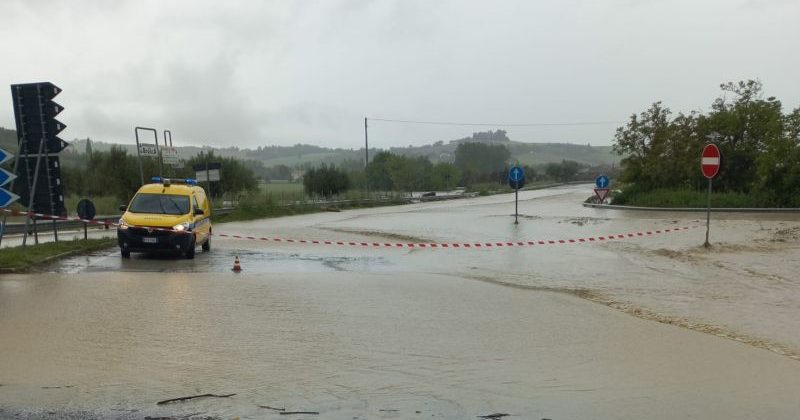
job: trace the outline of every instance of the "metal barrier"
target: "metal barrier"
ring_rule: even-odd
[[[99,216],[92,220],[98,224],[89,224],[88,227],[93,229],[104,228],[104,223],[107,229],[111,225],[115,225],[119,220],[122,215],[113,215],[109,216]],[[53,222],[55,222],[56,228],[60,231],[65,231],[78,230],[84,228],[84,223],[77,220],[58,220]],[[3,227],[5,235],[24,234],[26,225],[23,223],[8,223]],[[213,210],[213,215],[223,215],[232,212],[234,208],[220,208]],[[28,225],[29,233],[33,234],[33,225]]]

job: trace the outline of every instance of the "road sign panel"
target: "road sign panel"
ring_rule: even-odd
[[[30,186],[34,185],[34,176],[37,159],[40,159],[40,164],[34,197],[33,208],[28,209],[40,213],[61,215],[66,213],[63,194],[63,185],[60,173],[60,160],[58,156],[50,156],[38,158],[33,156],[27,158],[21,157],[17,169],[17,174],[19,178],[14,184],[13,192],[19,195],[24,206],[29,206],[31,194]]]
[[[712,179],[718,174],[721,164],[721,154],[719,148],[714,144],[709,144],[704,147],[701,157],[701,168],[703,175],[707,178]]]
[[[48,136],[46,137],[45,148],[42,152],[51,154],[60,152],[70,145],[69,143],[56,136]],[[40,140],[41,139],[31,135],[24,145],[20,144],[19,155],[35,155],[39,153]]]
[[[610,180],[608,176],[604,175],[601,175],[596,178],[596,188],[599,189],[604,189],[608,188],[610,184]]]
[[[2,164],[13,159],[14,155],[2,149],[0,149],[0,164]]]
[[[153,144],[144,143],[140,143],[139,146],[139,152],[141,156],[158,156],[158,149],[157,145]]]
[[[21,197],[8,191],[0,187],[0,208],[3,208],[16,201]]]
[[[40,82],[36,83],[15,84],[11,86],[12,91],[16,92],[16,95],[23,98],[30,97],[36,98],[41,92],[41,94],[45,100],[51,100],[61,92],[61,89],[50,82]]]
[[[176,166],[179,162],[178,148],[170,146],[166,146],[161,148],[161,152],[163,163]]]
[[[525,184],[525,179],[524,172],[522,168],[518,166],[513,166],[515,167],[510,168],[508,175],[508,183],[510,187],[516,190],[523,187]]]
[[[221,169],[221,162],[209,162],[208,164],[204,163],[194,164],[192,167],[194,171],[204,171],[207,169],[211,170],[216,169]]]
[[[94,219],[96,214],[96,210],[93,202],[87,199],[81,199],[77,205],[77,214],[81,219],[90,220]]]
[[[0,168],[0,186],[2,186],[15,179],[18,176],[6,170],[2,168]]]
[[[220,169],[209,169],[208,171],[204,170],[196,171],[195,175],[195,179],[199,182],[206,182],[210,181],[215,182],[220,181]]]
[[[609,195],[610,189],[606,188],[595,188],[594,191],[599,200],[600,204],[604,204],[603,203]]]

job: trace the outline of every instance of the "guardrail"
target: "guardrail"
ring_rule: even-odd
[[[108,215],[95,217],[93,220],[101,224],[95,225],[88,225],[87,227],[93,229],[100,229],[104,228],[103,223],[107,229],[108,225],[117,223],[122,215]],[[66,221],[55,221],[56,227],[58,231],[65,231],[78,230],[84,228],[84,223],[79,221],[68,220]],[[5,235],[25,234],[25,223],[9,223],[3,227]],[[37,231],[45,233],[52,231],[52,221],[48,220],[42,220],[40,224],[37,224]],[[229,214],[234,208],[220,208],[214,209],[212,214],[219,215]],[[32,224],[28,226],[31,235],[33,232],[33,226]]]

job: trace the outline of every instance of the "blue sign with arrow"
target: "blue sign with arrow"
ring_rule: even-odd
[[[0,187],[0,208],[3,208],[19,199],[19,196]],[[0,167],[0,186],[2,186],[16,178],[16,175]],[[12,159],[14,155],[0,148],[0,164],[4,163]]]
[[[522,168],[518,166],[513,166],[515,167],[510,168],[508,177],[509,181],[514,182],[519,182],[523,180],[524,178],[524,173]]]
[[[0,208],[3,208],[19,199],[19,196],[8,191],[4,189],[0,188]]]
[[[16,175],[2,168],[0,168],[0,186],[2,186],[13,180],[17,177]]]
[[[0,164],[2,164],[10,160],[14,157],[14,155],[2,149],[0,149]]]
[[[600,189],[604,189],[609,188],[610,183],[610,179],[605,175],[601,175],[596,178],[595,183],[596,181],[596,188]]]

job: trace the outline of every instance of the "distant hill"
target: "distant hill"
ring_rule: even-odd
[[[422,146],[392,147],[388,151],[408,156],[424,156],[435,162],[453,160],[455,150],[459,143],[474,141],[504,145],[509,148],[512,158],[522,164],[537,166],[566,159],[593,166],[618,164],[620,157],[612,151],[611,146],[597,146],[561,143],[528,143],[510,140],[502,129],[492,132],[476,133],[471,137],[453,140],[446,143],[442,141]],[[181,156],[187,158],[197,155],[202,151],[213,150],[216,155],[259,161],[266,167],[285,165],[290,167],[301,166],[315,166],[323,163],[330,164],[361,164],[364,158],[364,149],[353,149],[331,148],[302,144],[291,146],[261,146],[254,149],[241,149],[237,147],[219,148],[191,146],[177,148]],[[16,152],[16,131],[0,128],[0,147],[9,148],[12,152]],[[97,151],[106,151],[115,145],[123,148],[131,154],[136,154],[135,145],[100,142],[92,140],[92,150]],[[86,149],[86,139],[75,139],[65,153],[84,154]],[[370,149],[370,155],[374,156],[380,149]]]

